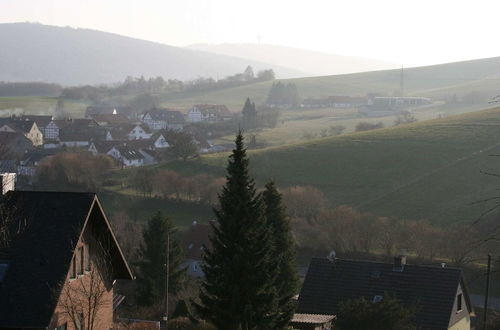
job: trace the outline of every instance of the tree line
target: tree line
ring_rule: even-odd
[[[252,83],[265,81],[274,80],[275,76],[273,69],[259,71],[255,74],[252,67],[248,66],[243,72],[220,79],[215,79],[211,77],[200,77],[194,80],[182,81],[175,79],[171,79],[165,80],[162,76],[148,78],[142,77],[127,77],[124,81],[114,85],[105,85],[93,86],[89,85],[64,88],[61,94],[64,98],[74,100],[89,101],[97,104],[104,102],[109,99],[127,95],[155,95],[159,94],[166,95],[197,91],[207,91],[239,86]]]

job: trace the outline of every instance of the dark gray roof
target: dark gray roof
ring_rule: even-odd
[[[145,112],[143,116],[144,116],[149,113],[152,119],[155,120],[165,120],[168,124],[172,125],[173,124],[183,124],[184,122],[184,116],[181,112],[176,110],[162,109],[155,108]]]
[[[140,159],[144,159],[144,156],[136,149],[132,147],[128,146],[116,146],[115,148],[119,151],[121,156],[129,160]]]
[[[402,272],[393,271],[393,264],[376,262],[337,259],[333,262],[325,258],[314,258],[311,262],[299,298],[297,312],[300,313],[337,315],[339,303],[346,300],[364,297],[370,301],[377,295],[382,296],[387,293],[394,294],[402,303],[410,306],[416,305],[415,323],[419,326],[426,329],[448,329],[454,303],[459,284],[462,284],[469,311],[471,307],[463,283],[461,270],[456,268],[412,265],[405,265]]]
[[[14,237],[4,259],[8,261],[9,266],[0,287],[0,328],[10,327],[15,328],[27,328],[31,327],[44,328],[48,326],[58,298],[60,285],[65,279],[69,270],[71,260],[80,235],[89,219],[100,228],[100,232],[106,232],[115,239],[101,210],[100,205],[94,193],[46,192],[35,192],[15,191],[7,193],[4,202],[8,210],[12,211],[11,215],[15,226],[24,223],[22,232]],[[114,278],[131,278],[132,276],[118,246],[112,246],[113,260],[123,260],[113,265]]]
[[[86,108],[85,116],[87,117],[100,114],[113,114],[114,110],[116,110],[116,113],[119,114],[129,115],[133,113],[133,109],[131,107],[125,106],[90,106]]]

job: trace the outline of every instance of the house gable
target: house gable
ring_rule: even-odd
[[[11,242],[11,246],[7,252],[9,267],[0,287],[0,327],[21,328],[45,328],[49,325],[54,313],[60,292],[58,293],[68,274],[73,256],[85,230],[89,223],[109,242],[109,250],[112,257],[113,278],[133,279],[132,275],[95,193],[41,192],[29,192],[15,191],[7,194],[5,204],[12,211],[16,226],[21,224],[22,230]]]

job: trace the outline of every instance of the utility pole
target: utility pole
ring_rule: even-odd
[[[168,329],[168,314],[169,304],[168,300],[169,278],[169,263],[170,241],[170,235],[171,234],[167,233],[167,237],[166,258],[166,262],[165,266],[166,270],[166,275],[164,287],[165,291],[164,296],[164,318],[163,316],[164,329]]]
[[[491,254],[488,254],[487,271],[487,275],[485,293],[484,307],[483,322],[483,330],[487,330],[487,316],[488,308],[489,288],[490,282],[491,262]]]

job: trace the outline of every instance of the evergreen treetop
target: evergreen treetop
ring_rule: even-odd
[[[291,227],[282,202],[282,196],[278,191],[274,183],[271,181],[266,184],[263,194],[263,199],[267,224],[271,230],[274,243],[274,247],[272,257],[278,271],[275,281],[275,286],[278,291],[278,301],[277,328],[283,328],[288,325],[293,316],[295,308],[295,303],[293,299],[298,289],[298,279],[296,269],[294,243],[291,231]]]
[[[201,303],[196,306],[201,315],[221,329],[271,329],[275,327],[278,301],[277,291],[274,286],[277,273],[272,257],[273,245],[271,233],[264,215],[261,197],[256,191],[254,182],[248,171],[249,161],[243,143],[243,137],[240,131],[236,139],[236,146],[228,160],[226,183],[220,195],[220,207],[214,210],[218,222],[213,227],[214,233],[211,238],[212,249],[205,254],[202,268],[205,274],[205,278],[200,296]]]
[[[162,302],[165,296],[165,289],[167,250],[169,251],[169,293],[177,293],[181,288],[185,274],[185,269],[181,267],[183,261],[182,252],[178,241],[175,237],[175,229],[170,219],[159,211],[149,220],[147,225],[143,232],[143,244],[140,249],[142,259],[139,264],[140,274],[138,281],[138,303],[150,306]]]

